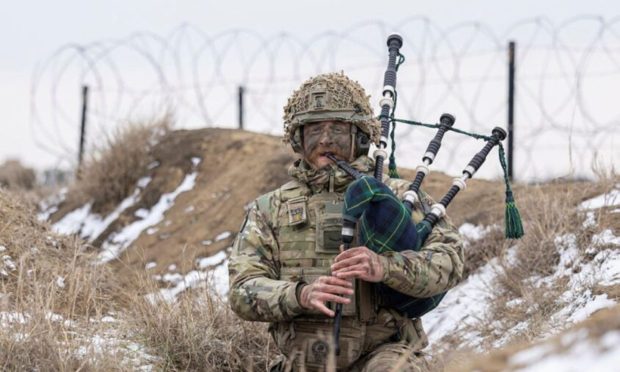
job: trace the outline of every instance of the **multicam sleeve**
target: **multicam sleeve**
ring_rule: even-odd
[[[288,320],[301,313],[302,309],[298,302],[296,291],[299,283],[279,280],[279,268],[274,253],[277,248],[277,242],[271,229],[259,209],[256,202],[249,211],[241,230],[235,240],[228,266],[230,283],[229,298],[230,306],[237,315],[246,320],[271,322],[276,321]]]
[[[386,252],[381,255],[384,269],[383,282],[392,288],[413,297],[426,298],[444,292],[458,284],[462,277],[464,266],[463,242],[457,230],[447,216],[439,221],[419,251]],[[434,202],[431,197],[420,190],[421,202],[431,206]],[[423,214],[421,203],[416,209],[412,217],[418,223]]]

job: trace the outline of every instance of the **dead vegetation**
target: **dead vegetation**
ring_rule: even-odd
[[[85,325],[114,309],[113,300],[118,289],[108,267],[93,264],[93,255],[87,252],[82,242],[72,237],[59,236],[50,231],[48,226],[37,221],[35,211],[10,193],[0,190],[0,247],[2,257],[0,275],[0,370],[28,370],[51,371],[89,370],[103,360],[115,359],[110,355],[96,355],[85,345],[85,330],[94,331],[98,327]]]
[[[26,190],[30,190],[34,188],[36,183],[36,175],[33,169],[26,167],[18,160],[8,160],[0,165],[0,187],[2,187],[13,190],[21,189]]]
[[[464,368],[463,363],[467,363],[482,350],[494,350],[501,346],[514,344],[527,345],[546,335],[557,333],[566,327],[566,322],[560,317],[553,317],[568,304],[563,295],[568,289],[567,285],[568,277],[553,277],[560,264],[560,253],[563,239],[569,239],[579,250],[576,260],[587,262],[593,258],[598,250],[606,248],[593,246],[591,242],[594,234],[608,228],[617,234],[620,229],[616,214],[608,208],[589,212],[577,208],[582,201],[610,190],[620,181],[618,176],[613,175],[594,182],[563,182],[530,186],[519,194],[519,207],[525,226],[526,235],[520,241],[504,241],[502,234],[490,233],[467,248],[467,271],[472,272],[490,260],[495,259],[496,278],[490,285],[486,300],[489,304],[488,313],[478,315],[474,326],[466,329],[482,336],[483,341],[478,350],[469,350],[459,334],[450,335],[433,347],[437,352],[434,359],[435,367],[442,370],[447,363],[450,370],[468,370],[497,371],[505,369],[486,366],[482,363],[476,363]],[[593,283],[582,283],[595,294],[605,293],[611,298],[617,298],[617,286],[603,287]],[[570,269],[573,262],[568,262],[562,269]],[[594,219],[589,223],[583,223],[589,218]],[[479,357],[489,363],[489,358]]]
[[[172,119],[169,114],[161,118],[139,122],[132,122],[122,126],[111,134],[104,137],[100,143],[95,144],[95,148],[90,154],[79,171],[77,180],[71,188],[64,207],[69,210],[92,201],[91,211],[104,214],[110,211],[132,192],[137,182],[147,171],[148,164],[153,160],[152,153],[153,146],[172,128]]]
[[[130,317],[134,330],[144,341],[162,359],[162,366],[165,370],[180,371],[249,371],[267,371],[269,363],[275,355],[275,347],[267,331],[267,323],[241,321],[232,311],[228,305],[213,295],[209,289],[204,288],[190,291],[182,296],[173,304],[156,297],[136,297],[130,309]],[[150,292],[155,292],[157,288],[151,287]]]

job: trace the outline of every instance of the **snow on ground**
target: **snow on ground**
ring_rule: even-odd
[[[608,286],[620,284],[620,237],[615,236],[611,230],[607,229],[593,235],[588,247],[578,247],[575,233],[556,237],[555,244],[561,260],[552,276],[531,278],[533,284],[539,287],[556,283],[563,278],[567,278],[567,288],[560,299],[565,306],[551,317],[550,321],[565,324],[575,323],[584,320],[596,311],[616,305],[616,301],[611,299],[605,294],[594,294],[591,289],[596,285]],[[472,328],[480,319],[484,319],[488,310],[488,299],[492,295],[494,282],[501,268],[496,257],[472,274],[461,284],[449,291],[439,306],[423,317],[423,322],[429,336],[429,340],[433,343],[448,335],[459,334],[462,338],[462,346],[479,348],[482,340],[482,335],[477,334]],[[610,203],[620,203],[620,190],[615,189],[610,192],[582,203],[581,209],[599,208],[604,206],[615,205]],[[464,224],[458,230],[471,242],[483,237],[489,230],[483,227]],[[510,340],[512,336],[528,327],[528,318],[523,321],[501,337],[494,343],[494,347],[500,347]],[[518,247],[518,243],[506,253],[506,262],[511,263]],[[507,306],[518,306],[523,300],[514,298]],[[595,226],[587,212],[586,223],[591,227]],[[588,255],[593,258],[585,259]]]
[[[615,330],[608,332],[600,339],[590,338],[586,329],[579,329],[561,336],[559,347],[549,344],[538,344],[517,353],[508,360],[508,364],[514,371],[531,372],[563,371],[570,372],[592,371],[607,372],[616,372],[620,364],[620,331]]]
[[[192,288],[208,287],[218,296],[223,299],[227,297],[229,285],[228,276],[228,254],[230,247],[225,251],[221,251],[209,257],[196,259],[196,265],[200,270],[193,270],[184,275],[177,273],[152,276],[155,279],[170,284],[170,288],[163,288],[156,292],[147,295],[147,299],[152,302],[163,300],[167,302],[174,302],[179,294],[187,289]]]
[[[159,200],[151,209],[146,211],[134,222],[124,227],[121,231],[113,233],[102,245],[102,251],[99,255],[99,259],[100,263],[104,263],[116,258],[134,241],[138,238],[143,231],[157,224],[163,220],[165,212],[172,207],[177,196],[184,192],[192,190],[198,173],[194,172],[187,175],[174,192],[162,194]]]
[[[40,212],[37,216],[39,221],[47,221],[52,214],[58,211],[58,207],[66,198],[68,190],[66,187],[62,187],[57,194],[53,194],[47,198],[40,202],[39,207]]]
[[[443,337],[458,332],[463,336],[463,345],[474,347],[480,343],[481,336],[473,332],[468,333],[467,328],[476,324],[479,320],[484,318],[488,308],[487,299],[492,292],[492,285],[498,269],[497,259],[494,259],[473,273],[461,284],[447,293],[443,300],[437,308],[423,316],[422,320],[431,344],[435,343]]]
[[[46,320],[55,323],[61,323],[63,327],[62,331],[71,337],[62,338],[59,334],[58,341],[60,347],[64,347],[66,352],[84,358],[92,358],[103,354],[116,356],[124,369],[147,371],[153,370],[153,364],[158,361],[158,358],[148,353],[147,348],[135,340],[118,326],[119,320],[108,314],[99,319],[91,318],[87,324],[72,320],[67,320],[62,316],[51,312],[45,315]],[[26,325],[32,320],[30,314],[14,312],[0,312],[0,327],[13,331],[12,327],[16,325]],[[15,341],[23,340],[28,343],[26,334],[15,333]]]
[[[583,210],[592,209],[599,209],[605,207],[620,206],[620,184],[616,184],[614,188],[609,192],[587,200],[580,204],[579,209]]]
[[[91,242],[98,238],[100,234],[104,232],[108,226],[118,218],[124,210],[134,205],[137,200],[141,192],[151,181],[151,177],[144,177],[139,180],[133,193],[119,204],[116,209],[109,214],[105,218],[98,214],[90,212],[93,203],[89,203],[67,214],[60,220],[53,225],[53,229],[58,233],[63,234],[79,234],[81,238],[87,239]]]

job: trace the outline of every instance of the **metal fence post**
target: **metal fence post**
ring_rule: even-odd
[[[87,107],[88,99],[88,91],[89,89],[87,85],[82,85],[82,105],[81,120],[80,139],[79,143],[78,164],[77,174],[79,178],[79,176],[83,158],[84,147],[86,126]]]
[[[238,128],[241,130],[245,129],[244,128],[244,95],[245,91],[243,86],[239,86],[238,89]]]
[[[514,113],[515,91],[515,66],[516,44],[514,41],[509,41],[508,48],[508,129],[508,160],[507,158],[508,166],[508,176],[512,181],[514,178],[513,171],[514,149]]]

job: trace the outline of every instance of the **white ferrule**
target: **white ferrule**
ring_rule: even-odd
[[[460,178],[454,178],[453,181],[453,185],[457,186],[461,190],[465,190],[466,188],[466,184],[464,180],[463,180],[461,176]]]
[[[384,105],[388,105],[390,109],[392,109],[394,105],[394,102],[392,98],[390,97],[385,97],[380,100],[380,107],[383,107]]]
[[[341,231],[341,234],[344,236],[354,236],[355,232],[356,231],[352,228],[348,227],[343,227]]]
[[[379,157],[380,156],[384,158],[384,159],[387,158],[387,152],[385,150],[381,149],[376,149],[373,154],[375,158]]]
[[[424,158],[426,158],[430,159],[431,163],[434,160],[435,156],[435,154],[429,151],[424,154]]]
[[[415,192],[411,190],[406,190],[408,191],[404,192],[403,197],[404,200],[409,202],[413,205],[414,204],[418,201],[418,196]]]
[[[416,171],[424,173],[426,175],[430,172],[429,167],[427,165],[423,164],[416,166]]]
[[[473,178],[473,174],[474,175],[476,171],[474,167],[468,165],[464,170],[466,172],[468,172]]]
[[[440,218],[444,216],[445,216],[446,211],[444,206],[442,204],[438,203],[434,204],[433,204],[431,208],[431,213],[432,213],[438,217]]]
[[[387,147],[388,139],[389,138],[382,136],[381,136],[380,139],[380,143],[382,143],[386,144]]]
[[[385,98],[387,92],[392,97],[396,96],[395,95],[395,88],[392,86],[387,85],[383,87],[383,95]]]

